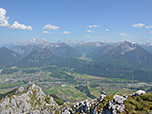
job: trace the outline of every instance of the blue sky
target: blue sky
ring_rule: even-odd
[[[45,39],[52,42],[61,41],[70,41],[74,40],[81,41],[95,41],[114,42],[128,40],[128,41],[145,42],[152,42],[152,0],[0,0],[0,43],[10,42],[30,40],[34,38],[39,39]]]

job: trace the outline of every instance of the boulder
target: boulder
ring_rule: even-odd
[[[141,95],[146,94],[146,92],[142,90],[140,90],[136,91],[134,94],[133,92],[133,96],[137,96]]]

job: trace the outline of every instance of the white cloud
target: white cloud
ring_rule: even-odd
[[[41,33],[48,34],[50,33],[48,31],[44,31]]]
[[[44,28],[44,29],[49,30],[56,30],[60,28],[61,27],[53,25],[47,24],[49,25],[45,25]]]
[[[0,9],[0,26],[9,26],[11,27],[9,28],[16,29],[28,30],[32,30],[32,26],[27,26],[23,24],[19,24],[16,20],[11,26],[10,25],[8,22],[9,17],[6,17],[6,13],[7,13],[5,9],[1,8]]]
[[[145,28],[152,28],[152,26],[145,26]]]
[[[8,22],[9,17],[4,16],[6,15],[6,10],[2,8],[0,8],[0,26],[10,26]]]
[[[70,32],[68,31],[64,31],[63,34],[70,34]]]
[[[88,28],[99,28],[101,26],[97,25],[89,25]]]
[[[15,29],[28,30],[32,30],[32,26],[27,26],[23,24],[21,24],[16,21],[11,25],[11,27],[9,28]]]
[[[110,31],[108,30],[110,29],[105,29],[106,32]]]
[[[139,24],[133,24],[132,27],[137,28],[141,28],[145,26],[145,24],[141,23],[137,23]]]
[[[86,31],[90,33],[95,32],[91,30],[88,30]]]
[[[125,37],[129,36],[128,35],[127,33],[120,33],[120,36]]]
[[[149,32],[152,34],[152,31]]]

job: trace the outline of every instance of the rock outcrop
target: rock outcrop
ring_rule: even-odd
[[[15,91],[13,95],[11,95],[11,94],[7,96],[0,101],[0,114],[27,114],[25,113],[32,114],[43,114],[41,113],[47,114],[51,114],[49,113],[56,109],[56,107],[58,107],[57,103],[55,102],[53,98],[45,94],[41,89],[41,88],[33,83],[31,83],[23,87],[21,87],[16,90]]]
[[[113,100],[108,102],[107,106],[105,107],[107,107],[105,111],[104,109],[102,113],[105,114],[117,114],[118,110],[119,112],[123,112],[125,108],[125,105],[123,104],[126,99],[126,97],[121,96],[116,94],[115,96],[114,94]]]
[[[144,94],[146,94],[146,92],[142,90],[140,90],[136,91],[134,94],[133,92],[133,96],[138,96]]]
[[[93,99],[90,101],[87,100],[78,102],[67,102],[62,105],[58,106],[58,105],[52,97],[47,95],[43,92],[41,88],[33,83],[29,83],[31,84],[26,85],[12,91],[7,95],[3,98],[0,101],[0,114],[117,114],[122,113],[126,111],[128,111],[131,109],[126,109],[126,107],[131,106],[127,104],[124,103],[128,103],[133,101],[131,100],[138,100],[142,102],[143,103],[142,97],[139,96],[142,95],[146,94],[146,92],[141,90],[140,90],[136,92],[131,95],[127,95],[121,96],[117,94],[113,95],[109,95],[107,96],[103,94],[98,98],[97,99]],[[151,104],[151,97],[149,98],[147,98],[143,96],[143,97],[147,99],[149,104]],[[149,106],[148,104],[149,109],[148,111],[150,112],[152,108],[152,106]],[[133,102],[131,105],[134,105]]]

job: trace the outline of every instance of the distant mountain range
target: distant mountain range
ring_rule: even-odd
[[[55,43],[50,43],[46,41],[39,41],[33,40],[33,42],[21,44],[17,44],[13,46],[12,47],[11,45],[9,49],[5,48],[0,48],[0,68],[7,68],[13,66],[21,67],[22,68],[41,67],[51,65],[55,65],[61,67],[65,67],[74,68],[75,71],[81,73],[85,73],[98,76],[116,78],[135,79],[145,81],[145,80],[150,81],[152,81],[152,54],[150,50],[152,46],[150,44],[144,45],[136,44],[138,43],[123,41],[125,42],[113,43],[109,44],[109,43],[98,42],[80,43],[74,43],[73,46],[71,42],[70,45],[61,42]]]
[[[152,53],[152,43],[145,43],[147,44],[143,44],[142,47],[151,53]]]
[[[76,57],[80,56],[80,53],[76,50],[68,45],[64,43],[59,43],[61,44],[55,43],[39,44],[39,43],[37,44],[35,44],[31,45],[33,44],[21,45],[22,44],[14,46],[11,48],[11,49],[16,52],[20,54],[25,57],[26,56],[32,52],[38,49],[42,49],[45,48],[49,50],[54,54],[60,57],[68,57],[66,58]]]
[[[57,57],[53,54],[48,49],[44,48],[45,49],[38,49],[32,52],[16,64],[18,65],[16,66],[23,67],[39,67],[43,65],[48,65],[52,63],[53,64],[56,60],[57,62],[58,57]]]
[[[88,56],[92,58],[97,61],[101,61],[105,63],[116,65],[125,66],[130,66],[137,67],[135,66],[143,67],[141,66],[147,67],[151,67],[152,65],[152,53],[148,52],[149,51],[143,48],[143,47],[138,44],[125,41],[117,45],[107,45],[104,47],[99,47],[93,50]]]
[[[1,68],[6,67],[8,67],[14,64],[21,59],[21,55],[11,50],[4,47],[3,47],[1,48],[0,49],[0,66]]]

